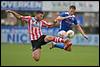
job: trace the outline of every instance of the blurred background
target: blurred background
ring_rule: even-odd
[[[78,31],[74,28],[73,29],[75,32],[75,37],[72,39],[73,45],[82,45],[89,46],[87,45],[94,47],[92,46],[96,46],[96,48],[92,49],[93,50],[98,48],[99,44],[99,2],[97,1],[1,1],[1,47],[1,53],[3,53],[1,57],[4,57],[1,60],[2,65],[17,65],[19,64],[15,63],[10,62],[12,63],[10,64],[9,56],[7,60],[4,55],[7,53],[3,51],[9,51],[10,47],[9,47],[10,45],[13,46],[15,44],[19,45],[23,43],[30,45],[27,47],[31,46],[30,43],[29,37],[28,36],[27,27],[27,23],[21,23],[23,22],[17,19],[11,14],[8,14],[4,11],[7,10],[13,10],[22,15],[27,15],[34,16],[35,12],[41,10],[45,12],[44,19],[45,20],[49,23],[52,23],[54,19],[58,16],[60,12],[67,11],[69,6],[71,5],[75,5],[77,9],[76,15],[78,22],[82,27],[86,34],[88,35],[89,39],[88,41],[82,37]],[[42,30],[43,34],[51,35],[56,36],[59,29],[59,24],[55,25],[57,26],[51,28],[43,27]],[[94,61],[94,65],[98,65],[98,51],[95,51],[93,55],[95,54],[96,58],[97,59],[91,60]],[[3,46],[4,44],[9,45],[8,48]],[[45,65],[42,60],[40,64],[41,65]],[[92,61],[91,63],[89,59],[90,65],[92,65]],[[51,65],[54,65],[51,62],[53,61],[50,61]],[[60,65],[64,65],[63,63]],[[46,46],[45,50],[47,48]],[[30,56],[29,56],[30,58],[32,57]],[[24,65],[24,64],[25,63],[21,64]],[[75,64],[73,64],[71,65],[75,65]],[[11,45],[12,43],[13,45]],[[76,48],[75,46],[74,48]],[[59,50],[58,48],[57,50]],[[31,51],[30,49],[29,51]],[[93,51],[89,51],[91,52]],[[14,60],[12,61],[14,62]],[[33,65],[35,65],[34,63]],[[49,63],[48,65],[50,65]],[[70,65],[72,64],[68,64]],[[80,63],[79,65],[81,65]],[[84,63],[83,65],[85,65]],[[84,51],[84,48],[83,49]]]

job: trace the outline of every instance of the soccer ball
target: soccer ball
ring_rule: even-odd
[[[66,34],[68,38],[73,38],[74,36],[74,31],[70,30],[68,30]]]

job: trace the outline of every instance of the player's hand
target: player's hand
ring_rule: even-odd
[[[88,36],[87,35],[83,35],[85,39],[89,40],[88,39]]]
[[[5,12],[9,13],[13,12],[11,10],[6,10]]]

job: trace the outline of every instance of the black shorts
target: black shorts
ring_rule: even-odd
[[[40,38],[36,40],[31,40],[32,46],[33,51],[39,48],[41,49],[41,45],[44,45],[48,43],[49,42],[45,42],[44,39],[46,36],[47,35],[43,35],[41,36],[40,37]]]

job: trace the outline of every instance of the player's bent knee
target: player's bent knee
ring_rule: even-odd
[[[32,57],[35,61],[39,61],[40,57],[40,52],[41,54],[40,49],[36,49],[36,50],[32,52]]]
[[[49,37],[46,39],[51,40],[55,37],[49,36],[47,36]]]
[[[45,41],[51,41],[55,38],[53,36],[46,36]]]

